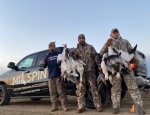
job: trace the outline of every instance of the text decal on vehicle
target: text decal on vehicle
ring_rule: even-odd
[[[15,77],[13,77],[13,80],[12,85],[22,84],[26,85],[24,84],[29,83],[35,80],[40,80],[44,78],[45,80],[47,77],[47,70],[46,69],[43,71],[34,71],[31,73],[24,74],[24,73],[23,71],[22,75]]]

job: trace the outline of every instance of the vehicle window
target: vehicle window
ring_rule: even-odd
[[[38,58],[36,62],[36,65],[40,65],[40,61],[43,60],[46,55],[48,51],[43,52],[39,53]]]
[[[27,68],[25,67],[31,67],[35,57],[35,55],[31,55],[27,57],[20,62],[19,62],[18,66],[19,70],[21,68],[25,68],[23,67]]]

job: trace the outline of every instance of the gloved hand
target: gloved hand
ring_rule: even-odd
[[[101,73],[102,70],[101,66],[100,68],[99,66],[98,69]]]
[[[108,46],[112,45],[112,41],[113,41],[110,37],[110,40],[109,38],[105,44]]]
[[[70,52],[70,56],[75,60],[79,59],[79,55],[77,54],[75,49],[73,47]]]
[[[70,55],[73,56],[75,52],[74,48],[72,48],[70,52]]]

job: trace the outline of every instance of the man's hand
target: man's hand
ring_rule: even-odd
[[[39,64],[45,64],[45,61],[43,60],[39,62],[41,63]]]
[[[63,44],[64,48],[67,48],[67,44]]]
[[[100,67],[97,68],[99,69],[97,70],[102,71],[102,68]]]
[[[135,70],[139,68],[140,66],[139,62],[135,62],[134,67],[135,65]]]
[[[71,57],[76,60],[77,58],[78,57],[76,51],[75,53],[75,48],[72,48],[69,54],[70,54]]]
[[[67,45],[65,43],[64,48],[67,48]]]
[[[112,45],[112,41],[114,41],[110,38],[111,39],[108,39],[106,43],[108,45],[106,46],[111,46]]]

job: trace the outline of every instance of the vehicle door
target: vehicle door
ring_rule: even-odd
[[[12,90],[11,89],[12,93],[11,92],[12,96],[23,95],[27,93],[25,92],[27,92],[32,88],[29,85],[29,84],[32,79],[32,71],[33,65],[34,65],[36,60],[35,60],[37,56],[37,54],[33,54],[29,55],[24,58],[16,65],[19,68],[16,70],[13,69],[9,74],[9,78],[8,82],[10,83],[8,83]]]
[[[42,71],[39,71],[40,67],[40,61],[44,59],[44,58],[48,52],[48,50],[44,50],[46,51],[39,52],[37,56],[37,59],[36,59],[34,67],[32,69],[32,79],[31,81],[33,90],[32,88],[32,92],[34,92],[34,95],[39,96],[44,96],[42,97],[47,96],[49,96],[48,80],[48,68],[46,68]]]
[[[34,89],[33,88],[34,92],[34,95],[39,96],[43,96],[43,97],[47,96],[45,97],[49,96],[48,80],[48,68],[46,67],[43,71],[39,71],[40,69],[40,61],[44,59],[44,58],[48,52],[48,50],[44,50],[46,51],[39,52],[36,60],[35,65],[32,69],[32,79],[34,79],[30,82],[33,82],[33,85],[32,85]],[[56,50],[61,53],[63,49],[63,47],[57,47]]]

